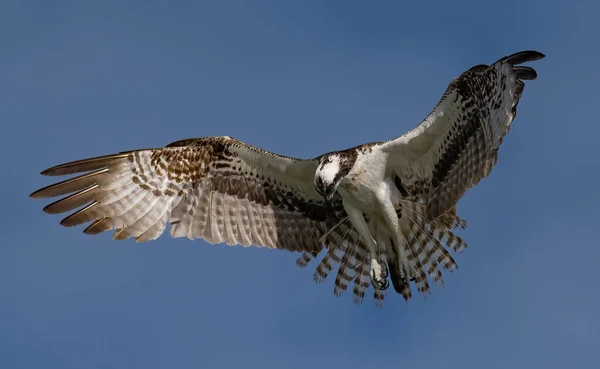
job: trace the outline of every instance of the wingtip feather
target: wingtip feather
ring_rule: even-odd
[[[510,63],[514,65],[522,64],[527,62],[539,60],[545,58],[545,54],[534,50],[526,50],[524,51],[518,52],[507,56],[501,59],[500,58],[500,62],[505,63]]]
[[[109,230],[112,229],[112,225],[110,223],[110,217],[104,217],[95,221],[86,228],[82,232],[89,235],[95,235]]]
[[[97,180],[109,170],[105,168],[92,172],[88,173],[53,184],[37,190],[30,194],[29,197],[37,199],[56,197],[81,190],[92,184],[97,183]]]
[[[526,66],[517,66],[519,67],[514,67],[513,70],[517,78],[523,80],[535,80],[537,77],[537,72],[533,68]]]
[[[132,151],[94,157],[61,164],[43,170],[40,174],[46,176],[54,176],[67,175],[95,170],[103,168],[115,160],[127,158]]]

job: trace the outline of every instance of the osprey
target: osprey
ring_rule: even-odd
[[[429,291],[429,278],[442,282],[441,268],[452,271],[457,265],[447,248],[460,251],[467,246],[452,230],[467,226],[456,214],[455,205],[467,190],[489,174],[498,159],[498,150],[516,114],[516,108],[524,88],[524,81],[538,77],[534,69],[519,64],[544,58],[544,54],[534,51],[523,51],[503,58],[490,65],[477,65],[453,80],[432,112],[415,128],[400,137],[384,142],[375,142],[305,160],[278,155],[229,137],[207,137],[181,140],[160,148],[137,150],[71,162],[44,170],[41,174],[51,176],[81,174],[31,193],[32,198],[45,198],[69,195],[45,207],[44,212],[54,214],[76,210],[61,221],[61,225],[69,227],[91,222],[83,233],[95,234],[114,229],[113,239],[121,240],[133,237],[139,242],[153,240],[161,235],[169,222],[171,237],[201,238],[212,244],[259,246],[303,252],[296,264],[303,267],[323,250],[327,250],[313,277],[320,282],[339,264],[334,290],[337,296],[354,283],[355,302],[360,303],[371,282],[376,302],[381,303],[390,279],[396,291],[406,299],[411,298],[411,281],[422,294]]]

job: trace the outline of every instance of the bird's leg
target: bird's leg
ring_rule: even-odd
[[[387,269],[384,277],[383,269],[377,258],[376,249],[377,245],[369,230],[368,226],[361,211],[345,201],[344,200],[343,204],[351,222],[362,238],[367,246],[370,259],[370,275],[373,287],[382,290],[387,289],[389,284],[386,278],[387,274]]]
[[[382,226],[381,222],[377,222],[377,228],[375,228],[375,237],[377,246],[377,250],[380,252],[386,248],[389,241],[389,237],[387,237],[387,233],[383,230],[377,229]],[[387,263],[382,263],[382,278],[387,279],[389,272],[388,268]],[[386,251],[386,258],[388,254]],[[379,260],[383,262],[380,258]]]
[[[400,276],[405,283],[408,283],[409,279],[413,274],[411,270],[405,247],[404,247],[406,243],[400,231],[399,224],[399,219],[394,204],[391,200],[390,190],[385,183],[381,190],[377,194],[384,220],[391,233],[393,241],[393,246],[399,262],[401,274]]]

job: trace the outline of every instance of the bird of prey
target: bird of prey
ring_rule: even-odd
[[[46,213],[54,214],[76,210],[60,222],[67,227],[89,223],[84,233],[95,234],[114,229],[113,239],[121,240],[133,237],[139,242],[157,239],[169,223],[171,237],[201,238],[212,244],[259,246],[303,252],[296,264],[303,267],[322,251],[327,250],[313,276],[320,282],[339,264],[333,292],[338,296],[352,284],[355,302],[361,302],[369,285],[373,286],[375,302],[381,303],[390,280],[395,290],[406,299],[410,298],[412,283],[420,293],[429,293],[429,279],[442,282],[441,269],[452,270],[458,266],[448,250],[461,251],[466,245],[452,230],[467,226],[456,214],[456,204],[467,190],[489,174],[497,161],[499,148],[515,117],[517,105],[524,89],[524,81],[537,78],[536,70],[521,64],[543,58],[544,54],[534,51],[523,51],[502,58],[490,65],[476,65],[452,81],[431,113],[414,129],[390,141],[369,143],[345,150],[327,153],[311,159],[297,159],[272,153],[227,136],[184,139],[160,148],[134,150],[57,165],[41,173],[48,176],[78,175],[33,192],[31,198],[47,198],[68,195],[43,208]]]

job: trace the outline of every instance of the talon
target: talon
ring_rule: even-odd
[[[402,266],[401,275],[401,279],[404,283],[409,284],[410,281],[415,281],[416,278],[412,272],[411,274],[411,271],[408,265],[407,264],[403,264]]]
[[[388,273],[388,268],[384,265],[380,265],[374,258],[371,262],[371,266],[370,275],[373,288],[381,290],[385,290],[389,287],[389,283],[387,279]]]
[[[372,281],[372,285],[374,289],[382,290],[386,290],[389,286],[389,283],[386,278],[382,280],[374,280]]]
[[[387,290],[389,286],[389,281],[386,279],[384,279],[383,284],[379,289],[382,290]]]
[[[386,279],[388,278],[389,272],[387,266],[384,264],[382,265],[381,278]]]

